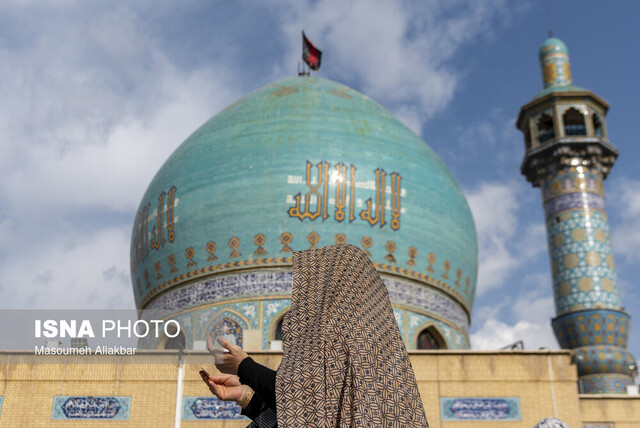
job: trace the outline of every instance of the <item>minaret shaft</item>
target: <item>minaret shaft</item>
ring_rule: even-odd
[[[578,369],[580,393],[626,393],[626,386],[633,383],[635,358],[626,351],[629,336],[630,318],[622,307],[610,237],[603,182],[617,158],[617,149],[608,142],[604,117],[609,105],[591,92],[573,85],[570,74],[568,50],[561,40],[550,38],[540,48],[540,60],[543,76],[544,89],[529,103],[522,107],[517,123],[518,128],[524,133],[526,153],[521,170],[534,187],[540,187],[544,209],[556,310],[557,316],[551,322],[561,348],[574,350],[574,360]]]

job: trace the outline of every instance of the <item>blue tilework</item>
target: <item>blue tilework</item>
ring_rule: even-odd
[[[633,372],[630,366],[635,363],[634,357],[621,347],[600,345],[596,346],[589,346],[574,348],[574,361],[577,366],[579,376],[594,374],[616,374],[631,377]]]
[[[1,395],[0,398],[0,415],[1,417],[2,405],[3,401],[3,397]]]
[[[56,420],[63,419],[98,419],[125,420],[129,420],[130,401],[131,397],[113,396],[55,396],[53,402],[52,419]]]
[[[245,328],[258,329],[258,302],[247,302],[245,303],[238,303],[207,307],[195,311],[197,323],[196,330],[196,336],[199,340],[203,340],[208,332],[203,330],[207,325],[210,329],[210,324],[213,319],[222,317],[229,316],[237,321]],[[237,312],[241,314],[249,321],[249,325],[242,319],[229,310]]]
[[[217,277],[169,291],[155,299],[149,304],[148,309],[175,310],[223,300],[255,296],[263,296],[273,294],[291,294],[292,272],[277,272],[261,271],[244,274],[235,274]]]
[[[603,345],[616,346],[626,349],[628,342],[628,337],[630,329],[630,318],[628,314],[622,311],[608,310],[585,310],[566,314],[555,318],[552,322],[554,332],[561,347],[565,349],[570,349],[582,346],[592,346]]]
[[[165,310],[172,311],[184,308],[236,298],[266,296],[277,294],[290,295],[293,278],[292,272],[270,272],[266,271],[247,274],[237,274],[214,278],[172,290],[153,300],[149,306],[149,310]],[[396,279],[384,278],[392,303],[411,306],[417,309],[432,312],[448,320],[464,331],[468,331],[469,321],[468,315],[460,305],[444,293],[431,288]],[[258,319],[257,314],[257,307],[247,303],[238,303],[231,306],[236,311],[244,314],[251,322],[251,328],[257,328]],[[202,318],[210,320],[212,316],[208,313],[204,315],[198,315],[198,326],[201,326]],[[218,311],[227,306],[221,306],[214,310]]]
[[[262,345],[263,349],[268,350],[269,348],[269,332],[271,327],[271,323],[277,321],[273,318],[277,315],[284,309],[291,305],[291,299],[275,299],[273,300],[267,300],[263,301],[263,310]]]
[[[626,386],[633,385],[633,380],[629,377],[611,374],[602,374],[600,375],[596,375],[584,376],[579,379],[579,387],[580,393],[587,394],[626,394]]]
[[[557,87],[570,86],[572,82],[569,61],[568,50],[565,44],[560,40],[556,38],[548,38],[539,49],[539,58],[542,71],[544,88]]]
[[[552,199],[544,203],[545,218],[548,220],[560,212],[567,210],[581,208],[606,212],[605,197],[595,194],[583,192],[583,193],[571,193],[562,195]]]
[[[199,420],[222,419],[238,420],[239,419],[249,419],[241,415],[241,407],[234,402],[222,401],[214,397],[183,397],[182,412],[182,420]]]
[[[609,233],[609,227],[606,215],[598,212],[571,211],[547,222],[548,242],[550,252],[556,309],[558,314],[582,309],[601,308],[619,309],[621,305]]]
[[[415,339],[418,333],[418,329],[422,329],[425,324],[430,323],[435,325],[443,335],[449,349],[469,349],[469,341],[467,336],[461,333],[447,324],[439,320],[430,317],[426,315],[407,311],[408,323],[408,337],[405,341],[408,349],[412,350],[416,349]]]
[[[441,421],[517,421],[521,420],[520,401],[518,397],[440,397]]]
[[[542,182],[541,186],[543,201],[544,202],[559,196],[572,193],[580,193],[584,192],[601,196],[605,196],[602,178],[602,174],[596,169],[589,169],[585,167],[568,167],[557,172],[553,175]]]

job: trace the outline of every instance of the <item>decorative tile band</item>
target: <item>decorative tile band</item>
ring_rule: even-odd
[[[131,397],[113,396],[55,396],[53,402],[52,419],[56,420],[77,419],[98,419],[125,420],[129,420],[130,401]]]
[[[582,346],[593,346],[604,345],[617,346],[626,349],[628,342],[628,338],[630,323],[630,318],[628,314],[622,311],[610,310],[589,310],[570,313],[556,317],[552,322],[554,332],[561,347],[565,349],[570,349]]]
[[[626,394],[626,386],[634,384],[630,377],[617,375],[605,374],[599,375],[590,375],[579,377],[579,392],[585,394]]]
[[[3,398],[4,397],[0,396],[0,416],[1,414],[2,408]]]
[[[600,195],[584,192],[566,194],[556,197],[544,203],[545,218],[548,220],[560,212],[572,209],[595,210],[606,213],[606,207],[605,198]]]
[[[148,309],[147,305],[152,301],[154,297],[169,288],[182,282],[214,273],[223,273],[243,269],[269,267],[291,267],[292,257],[280,257],[278,258],[271,258],[248,260],[244,260],[201,268],[175,277],[157,286],[145,293],[144,298],[138,304],[138,308]],[[460,269],[455,270],[455,275],[454,287],[432,276],[393,265],[374,262],[374,265],[379,272],[391,273],[413,279],[425,283],[443,291],[455,298],[470,315],[473,302],[473,290],[469,276],[464,279]],[[454,276],[454,272],[450,272],[451,264],[445,259],[443,278],[448,279]],[[435,256],[429,260],[430,265],[426,270],[430,272],[434,271],[432,265],[435,261]],[[146,275],[145,282],[149,282]]]
[[[547,54],[542,58],[540,62],[542,70],[544,87],[545,89],[551,87],[571,85],[572,82],[568,54],[561,52],[552,52],[554,53]]]
[[[602,174],[596,169],[589,170],[585,167],[580,167],[580,171],[575,167],[569,167],[569,168],[561,170],[550,176],[545,178],[541,184],[543,202],[546,202],[554,198],[565,194],[585,192],[598,195],[603,197],[605,196],[602,178]]]
[[[234,402],[222,401],[214,397],[183,397],[182,412],[182,420],[199,420],[222,419],[230,419],[234,420],[243,419],[247,419],[241,413],[241,407]]]
[[[222,300],[234,298],[242,298],[258,296],[263,297],[274,295],[290,295],[293,278],[293,272],[272,272],[265,271],[223,276],[184,286],[166,293],[153,300],[146,309],[153,310],[165,310],[172,311]],[[429,288],[407,282],[392,279],[384,278],[392,303],[405,305],[432,312],[448,320],[464,332],[468,331],[469,321],[467,313],[459,303],[436,291]]]
[[[520,401],[518,397],[440,397],[441,421],[517,421],[521,420]]]

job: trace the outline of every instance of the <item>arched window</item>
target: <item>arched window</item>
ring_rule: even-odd
[[[544,143],[554,138],[555,136],[552,117],[547,113],[541,115],[537,122],[537,128],[538,132],[537,139],[540,144]]]
[[[284,318],[285,317],[281,317],[276,326],[274,335],[274,339],[282,341],[283,337],[282,336],[282,329]]]
[[[282,330],[283,326],[283,322],[288,309],[287,309],[272,319],[271,324],[270,331],[269,350],[282,351],[282,346],[283,334]]]
[[[172,323],[167,325],[167,332],[169,334],[162,339],[161,340],[159,348],[169,350],[173,349],[178,350],[186,348],[186,337],[182,330],[176,336],[175,334],[177,331],[177,327]]]
[[[422,330],[418,336],[417,340],[417,344],[416,348],[424,350],[435,349],[446,349],[446,343],[438,331],[432,325]]]
[[[597,113],[593,113],[592,116],[592,124],[594,132],[595,135],[601,137],[603,136],[603,132],[602,121],[601,121],[599,116]]]
[[[584,118],[584,115],[575,108],[570,108],[564,113],[563,118],[565,133],[566,136],[581,136],[586,135],[586,130]]]

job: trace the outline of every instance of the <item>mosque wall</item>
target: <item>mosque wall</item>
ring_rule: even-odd
[[[557,417],[573,428],[607,427],[612,428],[628,428],[640,426],[640,396],[580,395],[577,389],[577,372],[569,351],[414,351],[410,355],[431,428],[532,427],[544,417]],[[115,426],[150,427],[174,426],[179,373],[177,352],[172,351],[153,352],[141,351],[135,356],[104,357],[105,364],[94,364],[75,356],[45,364],[45,360],[26,352],[0,352],[0,425],[4,427],[47,426],[111,427]],[[181,410],[183,427],[246,427],[247,419],[212,419],[211,415],[237,417],[237,407],[221,404],[209,394],[198,374],[200,367],[213,368],[208,354],[195,352],[185,357]],[[272,368],[278,367],[282,355],[278,352],[255,352],[251,357]],[[103,419],[88,419],[92,414]]]

